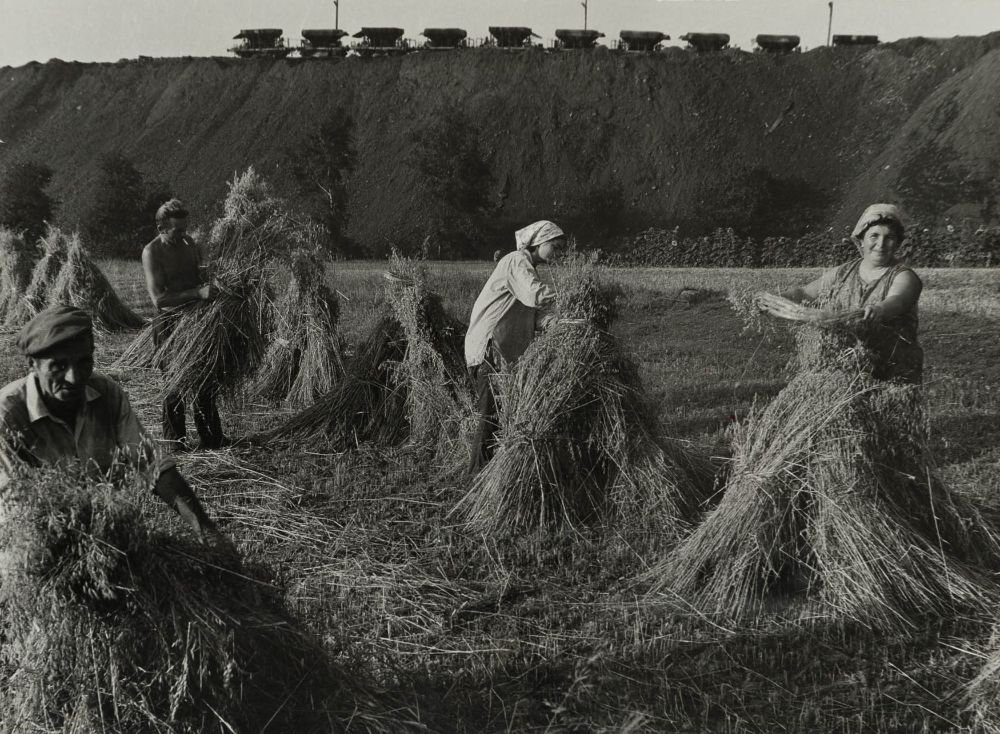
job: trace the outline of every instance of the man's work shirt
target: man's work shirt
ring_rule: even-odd
[[[105,473],[119,456],[133,463],[143,465],[156,461],[160,472],[175,465],[171,457],[157,458],[152,443],[135,414],[125,393],[112,379],[94,372],[85,389],[85,400],[79,409],[73,426],[54,416],[44,402],[33,374],[12,382],[0,390],[0,493],[9,481],[9,475],[17,463],[35,466],[77,461],[88,463]]]
[[[505,361],[512,364],[524,353],[534,336],[537,315],[541,312],[543,322],[547,317],[546,310],[555,300],[555,292],[540,280],[527,250],[517,250],[501,258],[479,295],[473,307],[465,340],[465,354],[467,365],[473,367],[482,363],[491,340]]]
[[[185,234],[183,242],[178,244],[164,243],[159,236],[147,244],[144,249],[148,259],[148,266],[144,268],[147,280],[147,287],[154,293],[175,293],[199,287],[204,283],[201,254],[195,242]],[[159,311],[168,311],[174,308],[162,307]]]

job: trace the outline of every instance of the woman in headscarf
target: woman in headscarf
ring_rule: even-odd
[[[911,269],[899,262],[897,254],[905,234],[902,218],[896,206],[888,204],[873,204],[866,209],[852,232],[852,236],[860,251],[861,257],[827,271],[814,281],[783,293],[784,297],[799,303],[813,303],[821,308],[844,311],[863,310],[863,319],[871,325],[864,342],[872,350],[875,360],[873,377],[918,384],[922,381],[923,351],[917,339],[918,323],[917,303],[922,289],[922,281]]]
[[[500,258],[474,304],[465,341],[466,362],[476,389],[479,424],[472,443],[469,471],[473,475],[490,459],[494,434],[497,429],[496,402],[489,377],[503,368],[512,366],[524,352],[534,337],[536,328],[547,325],[549,316],[546,312],[554,301],[555,292],[538,278],[536,265],[552,262],[566,243],[565,233],[555,224],[542,219],[515,232],[516,250]]]

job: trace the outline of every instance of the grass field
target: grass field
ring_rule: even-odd
[[[574,534],[501,540],[470,535],[447,513],[466,489],[402,450],[360,449],[336,455],[305,445],[296,451],[233,450],[185,455],[181,468],[251,564],[283,586],[290,605],[339,658],[356,664],[414,703],[431,731],[648,732],[905,732],[973,730],[962,686],[977,672],[992,628],[989,620],[957,619],[916,629],[904,637],[889,637],[820,619],[737,629],[692,613],[681,599],[647,596],[640,575],[667,550],[659,539],[589,527]],[[724,297],[733,288],[779,289],[811,279],[818,270],[640,270],[607,271],[626,291],[615,333],[641,363],[644,380],[670,434],[724,462],[727,427],[787,383],[791,341],[785,334],[748,334]],[[1000,287],[996,271],[941,270],[922,272],[921,331],[926,357],[926,388],[937,460],[950,485],[981,501],[991,517],[1000,500]],[[349,263],[332,269],[329,282],[341,295],[341,327],[349,343],[355,343],[381,312],[381,263]],[[429,263],[430,283],[463,321],[491,266],[485,263]],[[159,433],[158,374],[150,371],[116,371],[151,431]],[[226,432],[236,437],[274,424],[281,407],[244,403],[225,407]],[[137,263],[106,262],[101,265],[125,300],[140,313],[151,314]],[[100,338],[98,363],[108,366],[129,342],[129,335]],[[7,334],[0,371],[5,382],[23,372]],[[684,289],[698,289],[697,298],[681,297]]]

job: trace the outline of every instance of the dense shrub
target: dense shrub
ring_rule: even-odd
[[[436,111],[425,125],[417,129],[411,136],[411,146],[404,163],[419,174],[428,199],[420,255],[424,257],[454,257],[467,253],[468,243],[482,231],[487,217],[495,209],[492,201],[493,173],[481,141],[483,136],[479,126],[458,105],[445,105]]]
[[[28,243],[33,243],[45,232],[46,222],[51,221],[57,202],[45,192],[54,174],[53,170],[45,164],[32,161],[22,161],[12,164],[0,182],[0,225],[16,232],[23,232]]]
[[[101,157],[97,180],[80,223],[82,234],[92,252],[99,256],[138,258],[143,245],[156,236],[155,213],[159,206],[171,196],[168,185],[161,183],[147,184],[142,173],[129,158],[119,152],[110,152]]]
[[[678,226],[671,229],[650,228],[637,235],[623,252],[613,257],[618,264],[664,267],[772,267],[827,266],[850,260],[858,254],[857,248],[849,237],[836,235],[832,230],[804,235],[800,237],[768,237],[761,240],[741,236],[733,228],[718,229],[710,235],[695,237],[681,236]],[[948,225],[931,229],[917,225],[911,226],[901,251],[902,257],[910,264],[927,267],[988,267],[1000,265],[1000,226],[976,227],[964,223],[958,226]]]
[[[299,206],[325,229],[330,253],[345,257],[355,255],[356,246],[345,234],[348,217],[348,199],[347,182],[356,167],[357,159],[353,118],[344,108],[332,108],[325,120],[296,147],[287,151],[286,156]]]

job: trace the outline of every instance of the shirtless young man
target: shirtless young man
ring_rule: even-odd
[[[159,347],[170,335],[170,326],[165,314],[193,301],[213,299],[217,294],[215,286],[205,281],[200,253],[196,244],[186,233],[187,223],[187,212],[180,200],[172,199],[160,207],[155,215],[159,235],[145,246],[142,253],[142,262],[148,293],[157,311],[153,324],[154,343]],[[201,440],[200,449],[220,448],[225,442],[216,402],[216,392],[213,386],[207,386],[194,398],[194,422]],[[176,394],[169,394],[164,397],[162,422],[163,438],[179,449],[186,448],[185,406],[183,396]]]

